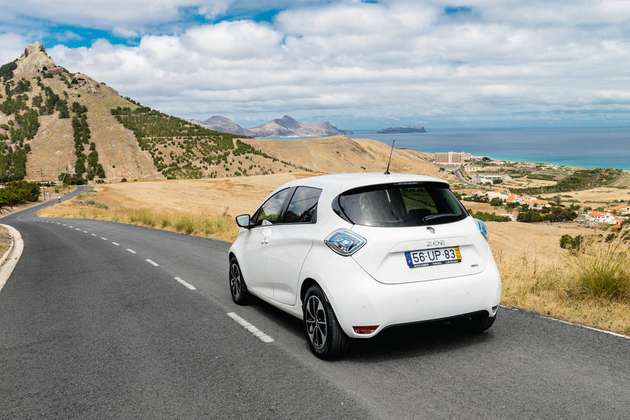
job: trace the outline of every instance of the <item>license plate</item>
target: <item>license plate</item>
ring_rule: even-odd
[[[460,249],[457,245],[456,247],[450,247],[429,249],[409,251],[405,251],[405,256],[408,267],[412,268],[446,264],[460,263],[462,259]]]

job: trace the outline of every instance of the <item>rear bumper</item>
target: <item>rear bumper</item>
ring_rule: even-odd
[[[472,275],[420,282],[397,284],[383,284],[375,280],[350,258],[340,257],[339,264],[334,264],[335,268],[334,272],[327,272],[326,277],[320,283],[328,297],[343,330],[348,336],[358,338],[369,338],[375,336],[385,328],[396,325],[442,319],[486,310],[491,315],[495,314],[500,301],[501,283],[500,275],[492,258],[483,272]],[[353,326],[379,325],[372,334],[355,334]]]

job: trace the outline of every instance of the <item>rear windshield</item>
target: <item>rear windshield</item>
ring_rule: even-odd
[[[465,210],[446,184],[434,182],[403,183],[376,185],[350,190],[337,197],[333,203],[333,208],[338,215],[354,224],[379,227],[391,227],[420,226],[447,223],[463,219],[468,216]]]

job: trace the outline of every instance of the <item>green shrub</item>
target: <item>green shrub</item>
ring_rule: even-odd
[[[24,181],[14,181],[6,184],[0,191],[0,208],[9,206],[13,206],[29,202],[34,202],[39,199],[40,191],[39,185],[35,183]]]
[[[486,212],[471,212],[472,216],[476,218],[483,221],[504,222],[508,222],[512,220],[509,216],[495,215],[497,214]]]
[[[566,234],[561,236],[560,241],[560,248],[567,249],[574,253],[580,250],[582,246],[584,239],[582,235],[576,235],[574,238],[570,235]]]

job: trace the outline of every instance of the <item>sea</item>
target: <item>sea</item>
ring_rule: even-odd
[[[587,168],[614,168],[630,170],[630,128],[463,128],[444,129],[427,127],[427,133],[379,134],[375,131],[359,130],[353,132],[352,137],[376,139],[389,144],[392,140],[396,139],[396,148],[408,148],[426,152],[451,151],[461,151],[470,153],[476,156],[486,156],[494,159],[515,161],[548,163]]]

